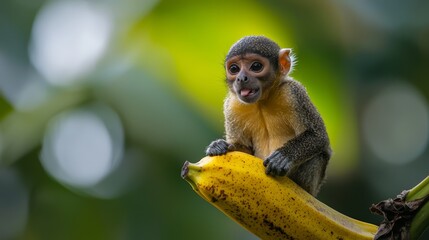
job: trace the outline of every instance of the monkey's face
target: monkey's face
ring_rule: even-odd
[[[251,53],[234,56],[228,59],[225,64],[227,81],[230,91],[236,95],[241,102],[246,103],[252,103],[256,102],[263,97],[267,87],[271,86],[273,81],[275,80],[275,76],[274,71],[268,59],[257,54]]]

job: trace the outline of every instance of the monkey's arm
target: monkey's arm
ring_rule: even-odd
[[[224,103],[225,126],[226,136],[226,140],[220,139],[214,141],[207,147],[206,151],[206,155],[211,156],[222,155],[228,152],[233,151],[239,151],[254,155],[253,148],[251,147],[251,143],[248,138],[246,138],[243,132],[243,127],[238,123],[234,120],[234,115],[231,110],[230,102],[231,100],[231,96],[228,96]]]
[[[243,132],[243,126],[237,125],[239,121],[235,121],[235,117],[236,117],[231,109],[231,102],[232,97],[230,92],[225,100],[224,105],[225,125],[226,139],[219,139],[214,141],[210,143],[206,150],[206,156],[216,156],[226,154],[227,152],[238,151],[247,153],[253,155],[253,149],[248,139]]]
[[[314,156],[318,154],[323,154],[324,158],[329,159],[330,155],[330,151],[329,146],[325,141],[323,137],[318,136],[313,130],[307,130],[302,133],[290,141],[280,148],[275,151],[264,161],[264,165],[266,168],[266,173],[272,175],[276,175],[280,176],[289,175],[290,172],[292,172],[302,164]]]
[[[289,95],[291,95],[289,100],[293,102],[295,112],[304,131],[275,151],[264,161],[264,167],[265,165],[267,174],[284,176],[292,172],[302,164],[316,155],[321,154],[327,161],[330,157],[331,152],[328,137],[323,120],[313,104],[311,102],[303,86],[293,80],[292,82],[288,83],[290,91]]]

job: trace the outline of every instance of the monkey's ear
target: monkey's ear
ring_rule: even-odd
[[[287,48],[284,48],[279,51],[279,69],[283,75],[287,75],[290,71],[292,66],[291,55],[291,49]]]

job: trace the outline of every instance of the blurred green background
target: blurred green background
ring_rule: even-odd
[[[291,0],[207,1],[185,0],[91,0],[2,0],[0,4],[0,239],[245,239],[257,239],[200,198],[180,176],[180,169],[184,161],[196,162],[203,157],[205,147],[213,140],[223,136],[222,102],[225,95],[223,60],[230,46],[242,36],[260,34],[270,37],[284,47],[292,48],[299,60],[292,76],[303,83],[326,122],[334,153],[328,169],[328,179],[319,196],[322,201],[347,215],[377,224],[382,219],[369,213],[370,204],[398,195],[403,189],[409,189],[428,175],[429,100],[429,1],[370,1],[336,0],[314,1]]]

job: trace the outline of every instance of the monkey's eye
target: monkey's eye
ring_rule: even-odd
[[[229,67],[229,72],[232,74],[237,74],[240,70],[241,69],[237,66],[239,65],[233,64]]]
[[[253,62],[250,68],[250,70],[254,72],[258,72],[262,71],[263,67],[262,63],[258,62]]]

